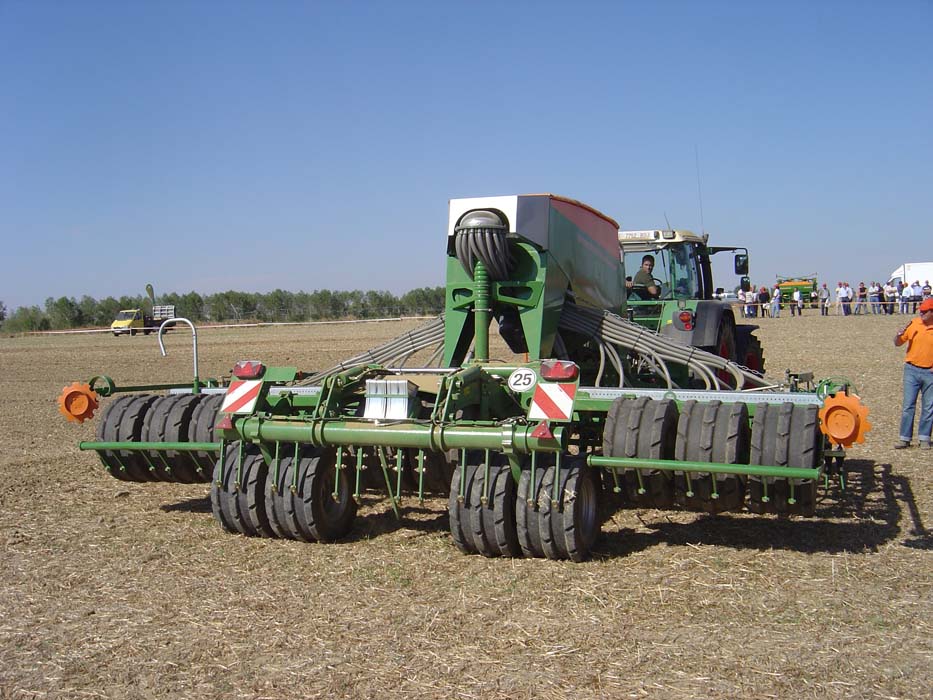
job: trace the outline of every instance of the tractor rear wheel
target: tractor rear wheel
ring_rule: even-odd
[[[613,402],[607,415],[603,441],[603,455],[611,457],[654,459],[673,459],[675,448],[678,414],[675,402],[668,399],[656,401],[643,396],[633,399],[621,397]],[[673,503],[673,480],[669,473],[648,469],[626,469],[623,473],[624,490],[629,501],[640,506],[656,508],[669,508]]]
[[[682,404],[678,425],[675,459],[684,461],[713,462],[728,464],[749,464],[750,434],[747,406],[743,403],[725,404],[717,400],[706,404],[691,400]],[[735,475],[715,475],[699,472],[674,472],[675,501],[686,509],[714,513],[741,509],[744,503],[745,478]]]
[[[715,347],[713,353],[724,359],[734,362],[736,359],[736,338],[734,325],[724,319],[720,326]],[[731,373],[726,370],[720,370],[715,374],[724,387],[735,388],[735,379]]]
[[[818,405],[762,404],[756,407],[751,436],[751,464],[815,469],[819,464],[823,436],[819,428]],[[817,480],[789,479],[770,477],[750,477],[748,510],[758,513],[798,514],[808,516],[814,515],[816,500]]]
[[[345,536],[351,529],[357,513],[357,505],[346,470],[336,468],[336,449],[329,449],[309,457],[303,457],[298,463],[298,489],[295,510],[298,522],[319,542],[333,542]]]
[[[736,353],[738,363],[751,370],[763,375],[765,370],[765,365],[763,351],[761,343],[758,337],[750,331],[748,332],[738,333],[736,339]]]

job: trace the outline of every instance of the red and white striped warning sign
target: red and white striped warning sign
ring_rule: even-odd
[[[238,414],[247,414],[252,412],[256,404],[262,385],[262,380],[233,380],[229,386],[220,410],[222,412]]]
[[[574,399],[577,387],[574,383],[540,383],[536,385],[528,416],[529,420],[569,420],[572,415]]]

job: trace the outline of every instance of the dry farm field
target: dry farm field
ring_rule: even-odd
[[[826,492],[813,519],[621,509],[606,523],[592,559],[584,563],[463,556],[449,540],[445,500],[404,501],[405,520],[397,521],[382,500],[368,499],[348,540],[328,545],[228,535],[212,519],[207,485],[129,484],[108,477],[94,453],[79,452],[77,442],[94,438],[94,423],[68,424],[54,402],[62,386],[103,372],[122,384],[188,379],[191,374],[191,339],[186,330],[169,334],[167,358],[160,357],[155,336],[72,335],[0,338],[0,435],[0,698],[482,698],[930,698],[933,687],[933,537],[933,459],[915,449],[895,452],[903,354],[890,340],[904,317],[820,317],[813,311],[801,318],[762,319],[760,333],[770,377],[789,368],[850,377],[871,409],[872,432],[849,453],[849,492]],[[320,370],[417,325],[413,321],[366,324],[203,330],[199,335],[201,377],[226,375],[239,358]]]

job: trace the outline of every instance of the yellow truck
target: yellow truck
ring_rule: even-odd
[[[175,318],[175,305],[152,306],[152,315],[145,314],[141,308],[120,310],[111,325],[111,331],[115,337],[125,333],[134,337],[138,331],[147,335],[158,328],[164,320]]]

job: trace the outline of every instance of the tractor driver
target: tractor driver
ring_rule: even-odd
[[[655,264],[654,256],[647,254],[643,256],[641,266],[634,276],[634,280],[626,283],[627,288],[640,296],[644,299],[655,299],[659,297],[660,291],[652,275]]]

